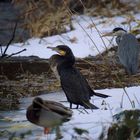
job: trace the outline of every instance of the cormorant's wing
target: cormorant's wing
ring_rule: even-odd
[[[93,90],[92,89],[88,83],[85,77],[81,74],[80,74],[83,84],[86,86],[89,92],[89,95],[92,96],[94,95],[100,97],[104,98],[111,97],[109,95],[105,95],[105,94],[98,93]]]
[[[97,93],[92,90],[85,77],[74,67],[66,69],[65,69],[60,72],[61,82],[62,87],[66,94],[67,98],[72,98],[72,97],[78,100],[79,98],[83,100],[87,100],[91,98],[90,97],[94,95],[97,96],[104,98],[110,97],[109,95],[101,94],[102,93]],[[75,94],[77,95],[72,95]]]
[[[60,73],[59,71],[61,82],[62,87],[68,99],[68,101],[72,101],[76,103],[81,103],[82,101],[87,102],[85,101],[89,101],[90,97],[89,88],[90,88],[86,80],[80,73],[76,68],[72,67],[68,67],[68,68],[61,69]]]

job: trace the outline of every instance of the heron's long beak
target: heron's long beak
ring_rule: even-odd
[[[108,32],[110,33],[106,33],[101,36],[103,37],[110,36],[114,36],[113,32]]]
[[[53,50],[54,51],[59,50],[55,47],[51,47],[49,46],[46,48]]]

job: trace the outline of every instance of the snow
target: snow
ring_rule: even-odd
[[[140,96],[139,92],[140,90],[140,86],[135,86],[137,87],[126,87],[125,89],[128,95],[128,96],[126,94],[122,88],[114,88],[110,89],[94,90],[97,92],[104,94],[106,94],[112,96],[105,99],[98,97],[95,96],[91,98],[91,103],[92,103],[100,108],[97,110],[83,109],[83,107],[81,107],[77,110],[78,109],[72,109],[73,113],[72,117],[70,121],[63,124],[60,128],[63,136],[63,140],[71,140],[73,136],[74,137],[79,140],[83,139],[98,140],[103,130],[106,132],[107,128],[114,122],[113,117],[115,114],[119,113],[124,110],[135,109],[140,109],[140,104],[136,100],[140,101]],[[5,117],[7,113],[9,117],[14,123],[14,126],[8,122],[8,124],[1,124],[0,130],[6,126],[6,130],[8,130],[11,132],[25,132],[29,130],[33,131],[32,135],[30,136],[25,137],[25,139],[31,140],[35,139],[39,137],[40,140],[45,140],[47,136],[48,140],[54,140],[55,136],[55,131],[53,131],[48,135],[43,134],[43,128],[38,126],[34,125],[27,121],[26,116],[25,118],[26,109],[31,102],[34,97],[30,97],[32,98],[25,98],[20,101],[24,104],[24,108],[22,104],[21,105],[23,110],[15,112],[16,111],[10,111],[8,114],[6,111]],[[55,92],[57,93],[52,93],[48,94],[40,95],[41,98],[48,100],[54,100],[63,104],[68,107],[69,107],[69,105],[63,92]],[[74,128],[78,128],[83,129],[88,131],[87,135],[86,133],[80,136],[79,135],[75,133]],[[134,109],[129,101],[128,97],[129,96],[131,100],[135,105]],[[14,127],[7,128],[7,126],[11,126],[10,125]]]
[[[110,38],[101,38],[100,36],[101,34],[110,31],[114,28],[119,26],[124,28],[124,29],[128,30],[128,26],[120,24],[124,21],[126,21],[126,19],[124,16],[120,17],[105,18],[97,17],[88,17],[83,15],[81,16],[77,16],[73,17],[73,22],[74,30],[60,35],[50,36],[52,37],[46,37],[42,39],[36,38],[32,38],[23,43],[17,43],[10,45],[9,50],[8,48],[7,54],[11,54],[11,53],[20,51],[20,50],[25,48],[28,50],[17,55],[23,56],[27,56],[34,55],[41,57],[39,58],[48,58],[55,53],[48,49],[47,50],[47,46],[54,46],[54,47],[61,44],[65,44],[69,46],[72,50],[75,56],[76,57],[83,58],[89,56],[89,55],[94,56],[98,54],[103,52],[106,48],[110,48],[111,47],[110,42]],[[137,14],[135,18],[140,19],[140,14]],[[75,42],[74,42],[69,41],[72,39],[75,38]],[[132,23],[131,26],[135,26],[136,23]],[[96,28],[91,25],[96,25]],[[97,29],[99,30],[100,34],[98,32]],[[115,41],[112,43],[115,44]],[[106,23],[101,23],[104,22]]]
[[[9,54],[19,51],[25,48],[28,50],[18,55],[23,56],[37,55],[42,58],[48,58],[55,53],[48,49],[47,50],[47,46],[54,46],[62,44],[66,44],[71,48],[73,52],[76,57],[82,58],[86,57],[90,55],[94,56],[104,51],[106,48],[98,32],[95,28],[88,28],[92,23],[96,24],[96,28],[102,33],[110,31],[115,27],[120,26],[127,30],[129,26],[120,24],[127,19],[123,17],[114,17],[109,19],[105,18],[94,17],[80,16],[74,16],[73,19],[73,25],[75,30],[59,35],[52,36],[50,37],[46,37],[42,39],[36,38],[32,38],[28,40],[24,43],[18,43],[10,45],[10,46],[7,52]],[[110,95],[111,97],[104,99],[96,97],[92,97],[91,102],[101,109],[95,110],[85,110],[81,108],[77,110],[73,108],[73,115],[71,120],[63,125],[61,128],[64,138],[61,140],[71,140],[74,135],[78,140],[82,140],[84,136],[85,137],[91,140],[98,140],[101,133],[106,128],[113,122],[113,115],[114,115],[124,110],[131,109],[140,109],[140,104],[136,101],[140,101],[140,96],[139,92],[140,90],[140,86],[135,87],[125,87],[124,89],[120,88],[109,89],[95,90],[97,92]],[[66,106],[70,105],[66,102],[62,102],[67,100],[63,92],[59,92],[61,93],[57,93],[42,95],[43,99],[52,100],[58,101],[62,103]],[[32,135],[32,139],[39,137],[42,140],[48,138],[49,140],[53,140],[55,136],[53,133],[48,136],[43,135],[42,128],[31,124],[27,122],[26,129],[28,125],[30,128],[39,130],[37,131],[39,132]],[[86,134],[79,136],[75,133],[73,129],[74,127],[81,128],[88,130],[90,134]],[[20,111],[20,116],[14,116],[14,121],[19,118],[25,120],[25,109],[21,112]],[[103,38],[103,39],[108,49],[111,47],[109,40],[112,38]],[[72,43],[69,40],[75,37],[76,41]],[[135,108],[132,107],[130,100],[135,104]],[[140,14],[135,15],[137,19],[140,19]],[[26,105],[26,108],[31,102],[32,97]],[[126,96],[125,89],[131,99],[129,100],[127,94]],[[107,22],[103,24],[102,22],[107,20]],[[135,26],[135,22],[130,25]],[[105,105],[101,105],[104,101]],[[37,134],[41,132],[42,136],[39,134]],[[28,100],[25,98],[26,102]],[[115,44],[115,41],[112,43]],[[24,98],[23,100],[22,102],[24,102]],[[107,110],[104,109],[107,108]]]
[[[101,109],[95,110],[88,110],[84,111],[82,108],[78,110],[74,109],[73,110],[73,116],[71,120],[63,125],[62,128],[61,127],[64,136],[63,140],[68,139],[66,140],[70,140],[72,135],[76,135],[73,130],[74,127],[78,128],[82,128],[89,131],[89,135],[85,137],[90,137],[91,139],[98,140],[98,139],[104,128],[104,127],[108,127],[113,121],[113,115],[119,113],[124,110],[140,108],[140,104],[136,102],[140,100],[140,96],[139,92],[140,90],[140,86],[136,86],[138,87],[133,87],[125,88],[125,89],[129,96],[132,102],[133,101],[135,104],[135,108],[132,108],[131,104],[127,96],[122,88],[107,89],[97,90],[94,91],[105,94],[112,96],[110,97],[105,99],[98,97],[92,97],[91,102],[95,104],[94,105],[98,106]],[[63,94],[65,93],[56,93],[56,94],[52,95],[51,94],[47,96],[45,95],[42,96],[44,100],[45,98],[50,100],[55,99],[53,98],[57,96],[55,95],[58,94],[60,95],[57,95],[59,97],[58,101],[66,100],[65,96]],[[64,103],[65,106],[69,107],[69,105],[68,103]],[[106,105],[102,105],[102,103],[104,100]],[[122,101],[122,97],[123,95],[123,99]],[[137,97],[137,101],[136,99],[135,97]],[[107,108],[107,110],[104,109]],[[65,134],[64,132],[65,129]],[[80,135],[79,138],[80,140]],[[122,103],[122,107],[121,105]]]

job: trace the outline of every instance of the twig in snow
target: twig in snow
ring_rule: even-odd
[[[139,106],[140,106],[140,103],[135,94],[134,95],[134,96]]]
[[[27,50],[25,49],[22,50],[15,53],[13,53],[10,55],[6,56],[6,58],[8,58],[14,55],[20,54],[21,53]]]
[[[120,105],[120,108],[123,108],[123,102],[124,92],[123,92]]]
[[[113,114],[110,106],[108,102],[107,104],[112,117],[112,118],[114,122]]]
[[[9,46],[12,42],[15,37],[15,34],[17,26],[17,22],[16,21],[15,25],[12,36],[5,49],[3,53],[2,54],[1,58],[5,57],[6,55],[6,51],[8,50]]]

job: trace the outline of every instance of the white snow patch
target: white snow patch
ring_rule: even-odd
[[[90,55],[94,56],[98,54],[103,52],[106,48],[109,48],[113,45],[108,45],[110,44],[110,40],[111,38],[100,38],[100,36],[98,32],[94,27],[90,28],[90,24],[91,25],[95,24],[101,35],[102,35],[102,33],[110,31],[114,28],[119,26],[124,28],[124,29],[128,30],[128,26],[126,25],[122,25],[121,23],[127,19],[124,16],[120,17],[107,18],[95,17],[89,17],[81,15],[82,16],[74,16],[73,18],[73,22],[72,22],[75,29],[75,30],[59,35],[55,35],[50,37],[46,37],[42,39],[37,38],[33,38],[29,39],[24,43],[16,43],[11,45],[8,49],[7,54],[12,54],[13,52],[17,52],[25,48],[28,50],[17,55],[20,56],[26,56],[35,55],[40,57],[41,58],[48,58],[55,53],[45,47],[50,46],[54,46],[62,44],[68,45],[72,50],[75,56],[81,58],[82,58],[86,57]],[[140,20],[140,14],[136,14],[135,17]],[[75,37],[76,41],[72,43],[71,41],[69,40]],[[131,25],[132,27],[136,25],[136,23],[132,23]],[[103,43],[102,39],[105,41]],[[113,44],[116,42],[114,40]],[[105,23],[102,22],[105,21]],[[4,46],[3,49],[5,48]]]

